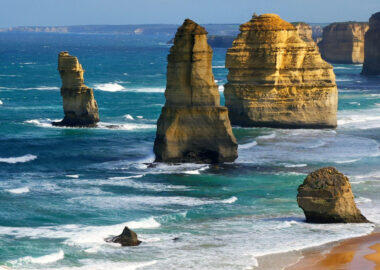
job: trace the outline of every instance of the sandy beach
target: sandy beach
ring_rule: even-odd
[[[296,263],[285,268],[287,270],[302,270],[306,269],[310,270],[325,269],[373,269],[377,270],[380,269],[380,232],[376,232],[369,235],[350,239],[339,242],[326,252],[326,249],[321,249],[307,250],[302,252],[302,258]]]

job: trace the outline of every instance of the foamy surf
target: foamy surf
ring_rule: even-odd
[[[133,116],[129,115],[131,114],[128,114],[124,115],[124,118],[130,120],[134,120]]]
[[[252,141],[252,142],[244,144],[238,145],[238,149],[248,149],[253,147],[257,145],[257,142],[256,141]]]
[[[31,161],[37,159],[37,156],[30,154],[29,154],[22,156],[18,157],[0,158],[0,162],[12,164],[19,163],[23,163]]]
[[[20,194],[27,193],[31,190],[27,187],[20,187],[22,188],[8,189],[7,192],[14,194]]]
[[[0,101],[0,105],[3,105],[3,101],[1,99]]]
[[[151,93],[163,93],[165,90],[165,88],[157,87],[132,87],[126,88],[120,84],[118,83],[106,83],[102,84],[94,84],[93,89],[108,92],[132,92]]]
[[[75,175],[66,175],[66,177],[71,178],[78,179],[79,177],[79,175],[77,174]]]
[[[29,256],[23,257],[13,261],[11,261],[9,262],[13,265],[28,264],[48,264],[56,262],[60,260],[64,259],[64,254],[63,250],[61,250],[56,253],[54,253],[39,257],[33,257]]]

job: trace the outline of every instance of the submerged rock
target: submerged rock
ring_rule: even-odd
[[[362,74],[367,75],[380,75],[380,11],[371,16],[369,23],[369,29],[365,35],[365,50],[364,48],[365,57],[363,67]]]
[[[298,205],[302,208],[305,214],[307,222],[316,223],[365,223],[369,221],[364,217],[356,206],[350,184],[349,179],[333,167],[325,167],[317,170],[309,174],[304,181],[302,185],[299,185],[297,199]]]
[[[220,106],[220,95],[212,71],[212,50],[207,41],[207,33],[205,29],[187,18],[178,30],[168,56],[167,77],[167,83],[165,92],[166,102],[157,123],[157,132],[154,147],[157,162],[191,162],[214,163],[234,161],[237,157],[237,144],[229,120],[227,108]]]
[[[337,124],[337,104],[338,98],[334,72],[331,65],[323,61],[314,42],[305,42],[299,36],[295,27],[274,14],[266,14],[259,16],[255,16],[248,22],[240,26],[241,32],[235,40],[232,47],[227,51],[226,60],[226,66],[229,70],[228,79],[224,92],[230,118],[232,124],[251,127],[258,126],[292,128],[334,128]]]
[[[117,236],[109,238],[106,239],[106,242],[110,242],[122,244],[120,245],[124,246],[137,246],[142,243],[140,242],[142,241],[138,240],[137,234],[126,226],[121,234]]]
[[[91,127],[96,126],[96,123],[99,122],[98,106],[94,97],[93,90],[85,85],[83,76],[84,70],[76,57],[72,56],[67,52],[60,52],[58,60],[58,68],[62,80],[61,95],[63,99],[64,119],[59,122],[54,122],[53,125],[58,126],[68,126]]]
[[[323,36],[322,41],[318,44],[323,59],[330,62],[337,63],[363,63],[364,59],[364,36],[368,29],[369,28],[368,23],[360,22],[342,22],[340,23],[334,23],[327,26],[323,28]]]

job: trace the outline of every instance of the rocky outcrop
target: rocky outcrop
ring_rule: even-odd
[[[299,35],[302,40],[306,42],[314,42],[312,35],[313,35],[311,26],[306,23],[302,22],[295,22],[293,23],[292,23],[295,27],[296,28]]]
[[[187,18],[177,32],[168,57],[167,76],[167,83],[165,92],[166,102],[157,123],[157,132],[154,147],[157,162],[195,162],[216,163],[228,161],[234,161],[237,157],[237,144],[230,125],[227,108],[220,106],[220,98],[218,87],[215,83],[211,65],[212,59],[212,50],[207,41],[207,33],[205,29]]]
[[[337,63],[363,63],[364,59],[364,36],[368,28],[368,23],[352,22],[345,22],[341,23],[334,23],[327,26],[323,28],[323,34],[322,41],[318,44],[323,59],[330,62]]]
[[[85,85],[83,75],[84,71],[77,58],[68,54],[68,52],[60,52],[58,60],[58,69],[62,80],[61,95],[63,99],[64,119],[60,122],[54,122],[53,125],[60,126],[70,126],[89,127],[96,126],[96,123],[99,122],[98,106],[94,97],[93,90]]]
[[[226,66],[229,70],[228,79],[224,92],[226,103],[232,124],[251,127],[258,126],[292,128],[334,128],[337,124],[336,116],[338,99],[334,73],[331,65],[323,61],[315,44],[311,42],[304,42],[299,36],[295,27],[274,14],[266,14],[259,16],[253,16],[250,21],[240,26],[241,32],[235,40],[232,47],[227,51]]]
[[[318,169],[307,176],[302,185],[299,185],[297,199],[298,205],[302,208],[305,214],[307,222],[318,223],[357,223],[368,222],[368,220],[364,217],[356,206],[350,184],[349,179],[333,167],[325,167],[327,168]]]
[[[380,11],[371,16],[369,23],[369,29],[365,35],[365,58],[363,66],[362,74],[367,75],[380,75]]]
[[[126,226],[123,231],[122,234],[118,235],[119,236],[112,237],[105,239],[106,242],[110,242],[122,244],[120,245],[124,246],[136,246],[140,245],[141,241],[139,240],[138,239],[137,234]]]

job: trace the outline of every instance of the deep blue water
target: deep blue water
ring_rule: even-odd
[[[360,75],[361,65],[335,65],[339,96],[338,128],[334,130],[292,130],[261,128],[233,128],[234,133],[239,142],[239,158],[235,163],[217,167],[193,164],[147,166],[153,159],[152,147],[155,136],[155,124],[163,104],[166,79],[166,58],[169,48],[165,43],[167,38],[135,37],[118,35],[26,34],[0,34],[0,264],[17,269],[187,269],[196,265],[198,269],[242,269],[255,265],[255,257],[265,254],[302,248],[370,232],[372,225],[315,225],[303,223],[304,217],[296,202],[296,189],[310,171],[323,166],[333,165],[350,177],[358,205],[364,214],[375,223],[380,222],[379,199],[380,185],[380,77],[366,78]],[[57,56],[60,51],[68,51],[77,57],[85,70],[85,83],[92,88],[99,106],[101,122],[97,129],[53,128],[49,122],[63,117],[59,75],[57,71]],[[136,248],[124,248],[103,242],[107,236],[120,234],[125,224],[134,229],[145,243]],[[213,63],[215,78],[220,86],[223,104],[222,86],[226,81],[227,71],[224,67],[225,49],[215,49]],[[109,123],[118,125],[119,129],[107,129]]]

